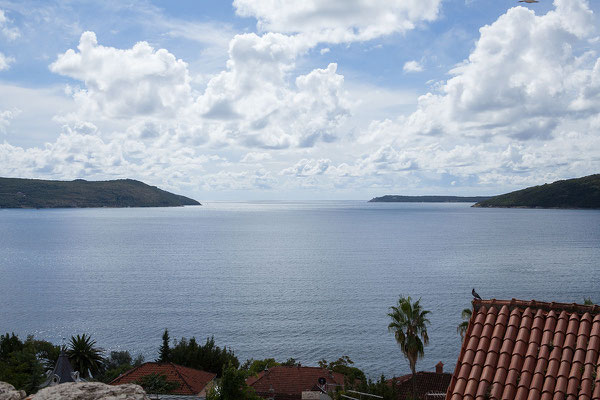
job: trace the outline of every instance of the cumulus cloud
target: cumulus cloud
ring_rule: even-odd
[[[238,35],[231,41],[227,69],[210,80],[205,91],[196,101],[197,114],[213,121],[213,135],[217,141],[227,142],[232,140],[245,146],[276,149],[292,147],[311,147],[320,141],[331,141],[335,139],[339,125],[349,113],[349,104],[343,89],[343,76],[337,74],[337,64],[330,64],[326,69],[316,69],[293,80],[289,76],[295,65],[295,60],[300,49],[307,49],[296,37],[270,33],[262,36],[251,34]]]
[[[334,0],[326,1],[314,0],[298,1],[276,0],[234,0],[233,4],[238,15],[246,17],[255,17],[258,21],[257,25],[259,30],[294,34],[298,33],[314,42],[324,42],[337,43],[369,40],[382,36],[414,29],[419,23],[436,20],[438,16],[441,0],[358,0],[349,5],[347,0]]]
[[[294,175],[300,177],[307,177],[317,175],[322,175],[327,171],[331,164],[331,160],[327,159],[321,159],[317,160],[313,159],[302,159],[297,163],[293,166],[285,169],[280,172],[281,175]]]
[[[242,163],[256,163],[272,159],[272,158],[271,154],[264,152],[249,152],[239,161]]]
[[[480,29],[481,35],[468,59],[450,71],[454,76],[443,85],[439,94],[429,93],[419,98],[419,109],[407,120],[406,129],[417,134],[456,134],[486,138],[495,137],[507,137],[520,140],[550,138],[558,126],[568,120],[577,120],[600,109],[600,98],[595,88],[598,59],[595,51],[589,51],[588,41],[595,34],[594,17],[585,1],[555,0],[556,9],[538,17],[533,10],[522,7],[516,7],[509,10],[495,22]]]
[[[423,69],[422,65],[418,62],[414,60],[405,63],[403,67],[403,71],[406,72],[419,72],[423,71]]]
[[[20,115],[21,110],[14,108],[15,109],[0,111],[0,132],[2,133],[6,133],[6,131],[12,119],[16,117],[19,113]]]
[[[99,45],[96,36],[93,32],[83,32],[77,50],[69,49],[50,65],[50,71],[84,82],[85,88],[75,91],[74,96],[85,115],[102,115],[108,118],[129,118],[139,115],[155,115],[174,116],[191,101],[191,90],[187,64],[164,49],[154,50],[147,42],[139,42],[130,49],[124,50]]]
[[[20,30],[16,27],[12,26],[11,21],[5,14],[4,10],[0,9],[0,31],[8,40],[13,40],[17,39],[20,35]]]
[[[77,117],[84,120],[132,121],[126,131],[134,137],[144,140],[154,140],[164,135],[179,135],[180,139],[193,140],[196,145],[206,142],[218,146],[235,144],[250,147],[266,148],[311,147],[320,141],[333,141],[339,133],[337,128],[349,112],[341,75],[337,74],[337,64],[294,77],[292,73],[297,55],[308,48],[296,38],[280,34],[244,34],[235,36],[230,43],[227,69],[209,79],[203,92],[192,91],[187,64],[164,49],[156,50],[144,42],[137,43],[130,50],[101,46],[92,32],[85,32],[81,37],[77,50],[71,49],[60,55],[50,66],[51,71],[81,81],[84,87],[70,89],[78,107]]]
[[[10,64],[11,64],[16,60],[12,57],[9,57],[0,52],[0,71],[7,70],[10,68]]]

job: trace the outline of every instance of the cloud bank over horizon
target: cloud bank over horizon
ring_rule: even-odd
[[[225,49],[220,40],[201,45],[190,39],[189,52],[179,47],[188,42],[140,22],[140,36],[149,38],[119,45],[119,29],[103,33],[77,25],[68,28],[75,45],[65,44],[55,55],[38,55],[35,62],[44,68],[48,82],[35,84],[18,66],[29,62],[27,18],[37,17],[16,6],[0,10],[0,89],[17,94],[0,99],[0,176],[58,179],[109,179],[128,177],[200,198],[368,198],[382,194],[493,194],[535,184],[596,173],[600,164],[600,41],[597,13],[588,0],[557,0],[544,12],[519,5],[502,11],[473,33],[471,50],[449,63],[438,53],[416,47],[399,63],[384,61],[396,55],[391,50],[425,36],[445,41],[445,32],[456,32],[461,26],[439,0],[355,2],[303,2],[234,0],[231,24],[224,27],[222,35],[231,36]],[[140,18],[168,12],[143,1],[138,10]],[[243,20],[249,20],[257,31],[231,34]],[[214,59],[222,59],[221,67],[215,67]]]

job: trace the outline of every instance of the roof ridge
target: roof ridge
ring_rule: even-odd
[[[195,391],[187,381],[187,380],[182,374],[179,370],[178,365],[171,362],[168,362],[173,368],[177,374],[185,384],[188,388],[193,394],[197,394]]]
[[[498,307],[507,306],[511,312],[514,308],[522,308],[541,309],[546,311],[555,310],[582,313],[588,312],[593,315],[600,314],[600,306],[596,305],[587,305],[575,303],[567,303],[547,302],[532,300],[529,301],[512,298],[511,300],[499,300],[494,298],[492,299],[484,300],[474,299],[472,303],[473,303],[474,310],[478,310],[483,306],[489,307],[493,306]]]

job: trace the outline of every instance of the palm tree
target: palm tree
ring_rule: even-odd
[[[102,356],[102,349],[95,347],[96,343],[90,336],[84,334],[82,335],[72,336],[69,345],[67,352],[68,357],[75,370],[79,372],[83,377],[89,377],[91,373],[95,373],[99,372],[103,364],[104,360]]]
[[[418,359],[424,357],[424,348],[429,342],[426,325],[431,322],[426,318],[430,311],[424,310],[420,303],[420,299],[413,303],[411,297],[400,296],[397,306],[392,306],[388,315],[392,321],[388,326],[388,330],[394,333],[395,338],[403,354],[408,360],[412,373],[413,398],[416,398],[416,364]]]
[[[468,328],[469,322],[471,318],[472,314],[472,310],[470,308],[466,308],[461,311],[461,316],[463,320],[457,327],[457,331],[460,335],[463,340]]]

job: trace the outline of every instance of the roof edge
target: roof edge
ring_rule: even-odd
[[[549,310],[583,313],[588,312],[593,315],[600,314],[600,305],[586,305],[575,303],[544,302],[533,300],[528,301],[524,300],[519,300],[514,298],[510,300],[502,300],[494,299],[484,300],[474,299],[472,303],[474,311],[478,311],[483,306],[488,308],[492,306],[500,308],[504,306],[508,307],[510,311],[516,308],[524,308],[541,309],[545,311],[551,311]]]

